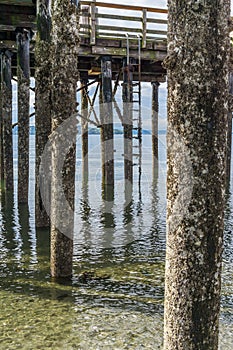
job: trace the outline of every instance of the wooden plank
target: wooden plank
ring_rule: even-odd
[[[106,33],[102,32],[104,33],[98,33],[97,38],[97,39],[102,40],[106,40],[110,42],[113,40],[118,40],[122,42],[122,43],[125,42],[126,38],[123,34],[115,35],[114,34],[114,37],[112,33]],[[156,41],[161,42],[166,44],[166,42],[167,38],[165,37],[158,36],[154,35],[155,36],[147,36],[147,45],[149,41],[150,42],[154,42]],[[130,42],[130,47],[134,46],[138,47],[138,39],[137,35],[130,34],[130,38],[129,36]],[[148,48],[148,44],[147,47],[145,48]],[[107,45],[110,46],[112,45]]]
[[[25,23],[30,27],[34,26],[35,20],[36,22],[36,17],[32,15],[16,14],[10,14],[7,16],[6,17],[6,13],[2,13],[0,7],[0,25],[10,25],[19,27],[23,27],[19,24],[24,23]]]
[[[95,17],[105,19],[117,20],[121,21],[123,20],[135,22],[140,22],[141,24],[141,17],[129,16],[115,15],[109,14],[105,14],[99,13],[95,15],[97,16]],[[147,18],[147,23],[159,24],[163,24],[167,25],[167,20],[154,18]],[[82,15],[81,16],[82,18]]]
[[[100,30],[105,30],[107,31],[119,33],[120,32],[125,32],[129,34],[129,35],[132,33],[142,33],[142,30],[138,28],[126,27],[111,26],[103,25],[97,25],[96,28],[98,32],[99,36],[101,34]],[[155,34],[167,35],[167,31],[163,30],[149,29],[147,29],[144,34]],[[114,33],[111,34],[114,35]]]
[[[103,40],[117,40],[121,41],[126,39],[126,36],[122,35],[124,34],[117,35],[117,33],[115,34],[113,38],[113,33],[107,33],[101,32],[103,33],[98,33],[97,38]],[[132,35],[129,37],[130,41],[130,45],[131,45],[137,41],[135,40],[138,40],[136,35]]]
[[[8,25],[0,24],[0,31],[7,31],[5,32],[10,31],[15,31],[16,27],[12,25]]]
[[[148,34],[152,34],[159,35],[157,34],[164,35],[167,37],[167,31],[165,30],[158,30],[154,29],[156,30],[151,29],[147,29],[147,37],[148,35]]]
[[[129,16],[118,15],[106,14],[105,14],[100,13],[96,14],[96,17],[104,19],[118,20],[123,21],[123,20],[130,21],[134,21],[139,22],[141,21],[141,17],[137,17]]]
[[[20,22],[14,25],[12,25],[0,24],[0,31],[2,32],[6,31],[7,32],[14,32],[18,27],[23,28],[27,28],[36,29],[36,24],[31,22]]]
[[[166,52],[167,54],[167,42],[163,42],[159,43],[157,40],[155,43],[154,41],[154,50],[160,51],[161,52]]]
[[[80,46],[79,49],[79,55],[82,56],[86,56],[90,57],[89,56],[91,57],[92,55],[92,51],[90,46]]]
[[[10,5],[15,6],[26,6],[35,7],[35,4],[30,0],[0,0],[0,4]]]
[[[115,48],[99,46],[93,46],[92,49],[92,54],[97,55],[105,55],[120,56],[125,57],[126,55],[126,48]],[[141,52],[141,59],[144,60],[160,61],[164,60],[166,56],[166,52],[157,52],[153,50],[147,50]],[[130,55],[130,56],[134,58],[138,58],[138,50],[131,50]]]
[[[168,21],[166,20],[154,18],[147,18],[147,23],[159,24],[163,24],[167,25]]]
[[[121,41],[119,40],[117,40],[113,38],[105,39],[101,39],[103,38],[99,39],[97,37],[96,42],[96,46],[100,45],[99,44],[105,47],[119,47],[117,48],[121,47]]]
[[[113,32],[114,30],[116,33],[121,32],[131,32],[140,33],[142,32],[141,29],[137,28],[127,27],[111,26],[103,25],[99,25],[96,27],[97,31],[101,30],[105,30]]]
[[[125,10],[138,11],[142,11],[143,9],[147,9],[148,12],[159,13],[167,14],[168,13],[167,9],[153,8],[149,7],[135,6],[128,5],[114,4],[101,2],[97,2],[94,4],[98,7],[112,8]],[[79,4],[82,5],[90,5],[93,3],[90,1],[80,1]]]
[[[99,32],[96,37],[97,38],[101,39],[118,40],[123,40],[127,37],[122,33],[115,33],[103,32]],[[154,35],[147,35],[147,41],[150,40],[157,40],[164,41],[168,38],[165,36],[161,36],[161,34],[155,32]],[[138,37],[136,34],[130,33],[129,34],[130,46]]]
[[[96,55],[104,55],[121,56],[125,56],[126,54],[126,49],[124,48],[117,48],[98,46],[93,46],[92,49],[92,53]]]
[[[80,32],[79,31],[80,39],[82,38],[89,39],[90,37],[90,35],[86,33],[82,32],[84,33]]]
[[[17,15],[21,14],[28,15],[32,15],[36,16],[36,7],[34,6],[18,6],[14,5],[14,6],[8,4],[6,5],[1,3],[1,0],[0,2],[0,14],[7,14],[5,15],[12,14],[17,14]]]

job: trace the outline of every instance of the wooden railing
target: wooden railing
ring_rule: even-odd
[[[167,32],[167,9],[152,8],[137,6],[133,6],[91,1],[79,1],[80,11],[80,36],[86,38],[90,38],[90,45],[95,45],[98,38],[111,40],[112,39],[122,39],[126,38],[126,34],[130,38],[134,38],[141,37],[142,48],[146,48],[147,42],[150,41],[166,40]]]

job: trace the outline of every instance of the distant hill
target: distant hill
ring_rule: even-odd
[[[88,133],[90,135],[99,135],[100,133],[100,128],[89,128]],[[114,134],[117,135],[123,135],[123,129],[114,129]],[[35,135],[36,131],[36,129],[34,125],[30,126],[30,135]],[[142,132],[143,135],[151,135],[151,131],[146,129],[143,129]],[[18,133],[18,126],[15,126],[13,129],[13,135],[17,135]],[[164,135],[166,134],[166,130],[159,130],[159,134]],[[137,130],[133,130],[133,134],[135,135],[137,134]],[[78,132],[81,133],[81,129],[79,128]]]
[[[35,127],[35,126],[30,126],[30,135],[35,135],[35,130],[36,132]],[[13,128],[12,133],[13,131],[13,135],[17,135],[18,133],[18,126],[17,125]]]
[[[89,128],[88,134],[91,135],[99,135],[100,133],[100,129],[98,128]],[[123,129],[114,129],[114,134],[117,135],[122,135],[123,133]],[[142,134],[145,135],[150,135],[151,133],[151,131],[149,130],[142,130]],[[133,134],[136,135],[137,133],[137,131],[135,130],[133,130]]]

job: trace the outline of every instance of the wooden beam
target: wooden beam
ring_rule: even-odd
[[[108,55],[125,56],[126,54],[126,48],[115,48],[110,47],[104,48],[101,46],[93,46],[92,49],[92,53],[96,55]]]
[[[36,7],[27,5],[28,6],[20,6],[8,4],[11,2],[7,0],[7,4],[3,4],[1,0],[0,1],[0,14],[9,14],[13,15],[14,14],[31,15],[35,16],[36,14]]]
[[[143,9],[147,9],[148,12],[159,13],[167,14],[168,13],[167,9],[153,8],[149,7],[135,6],[128,5],[114,4],[101,2],[97,2],[95,3],[96,7],[98,7],[113,8],[118,9],[136,11],[142,11]],[[92,1],[80,1],[79,3],[81,6],[90,5],[92,4]]]
[[[130,21],[135,22],[141,22],[141,17],[132,16],[128,16],[116,15],[108,14],[96,13],[96,18],[101,18],[106,19]],[[154,18],[147,18],[147,22],[149,23],[160,24],[167,24],[167,20],[160,19]],[[83,15],[80,16],[83,17]],[[86,16],[85,14],[84,16]]]
[[[95,29],[100,30],[115,31],[118,36],[119,31],[122,32],[128,32],[130,36],[130,33],[142,33],[142,29],[140,28],[125,27],[111,26],[103,25],[99,25],[95,27],[97,28]],[[159,35],[157,34],[163,35],[167,35],[167,31],[164,30],[148,29],[145,31],[146,27],[146,17],[144,18],[143,16],[143,32],[146,36],[148,34],[152,34]],[[112,37],[114,37],[114,33],[111,33]],[[103,33],[97,33],[100,35],[105,34]],[[144,15],[145,17],[146,13],[144,10]]]
[[[93,46],[92,49],[92,54],[97,55],[106,55],[119,56],[123,57],[126,56],[126,48],[115,48],[107,47],[109,48],[104,48],[101,46]],[[141,59],[144,60],[149,60],[162,61],[166,56],[166,52],[159,52],[152,50],[141,51]],[[131,50],[130,55],[131,57],[136,58],[138,57],[138,51],[136,50]]]
[[[14,14],[10,13],[10,14],[1,11],[1,6],[0,8],[0,30],[6,26],[10,26],[14,28],[19,27],[35,28],[36,26],[36,18],[34,15],[20,14]]]

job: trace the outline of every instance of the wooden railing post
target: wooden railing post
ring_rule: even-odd
[[[91,23],[90,24],[91,27],[90,32],[91,30],[90,35],[90,45],[95,45],[96,43],[96,5],[94,0],[92,4],[91,2],[90,11],[91,12],[90,15],[91,15],[90,19]]]
[[[146,42],[147,26],[147,9],[143,9],[142,12],[142,48],[146,48]]]
[[[81,8],[80,25],[80,29],[82,29],[82,32],[89,35],[89,27],[88,29],[89,21],[89,17],[90,7],[88,6],[84,6]],[[82,27],[83,25],[83,29]]]
[[[142,48],[145,49],[148,41],[152,41],[158,39],[164,39],[167,34],[167,30],[160,30],[160,25],[166,25],[168,21],[164,18],[162,19],[160,15],[163,13],[164,17],[167,13],[166,9],[153,8],[147,7],[116,4],[102,2],[98,2],[97,0],[91,1],[80,1],[79,3],[81,7],[81,13],[84,14],[83,9],[88,5],[88,16],[83,16],[88,18],[88,26],[83,24],[82,15],[80,20],[81,26],[81,36],[86,38],[89,34],[90,38],[90,46],[96,45],[97,39],[106,38],[117,39],[121,39],[126,31],[130,36],[134,36],[137,32],[142,38]],[[122,22],[122,26],[114,25],[116,19]],[[159,17],[151,17],[151,14],[159,14]],[[86,27],[88,27],[88,35],[84,32]],[[135,11],[140,11],[141,15],[136,15]],[[114,21],[109,24],[103,20]],[[134,24],[133,28],[128,24],[133,22]],[[148,29],[148,23],[153,26]],[[106,9],[111,10],[106,13]],[[131,10],[131,13],[127,12]],[[103,12],[102,9],[105,9]]]

